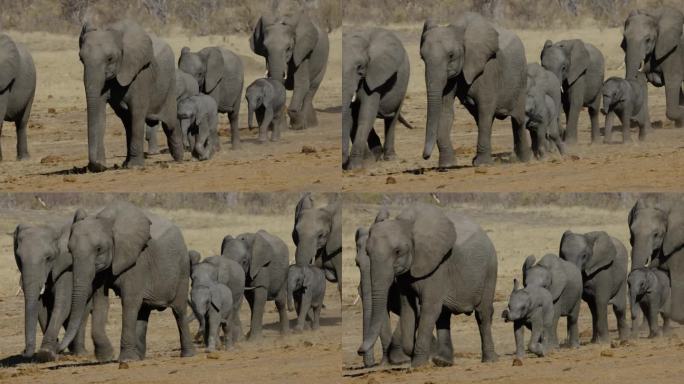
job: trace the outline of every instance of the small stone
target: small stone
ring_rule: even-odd
[[[571,155],[570,157],[573,161],[577,161],[581,159],[580,156],[576,155]]]
[[[72,175],[66,175],[68,176],[64,176],[63,181],[68,183],[72,183],[76,182],[76,177]]]
[[[220,355],[216,352],[212,352],[210,353],[209,353],[205,356],[209,359],[215,359],[215,360],[220,358]]]
[[[307,145],[304,145],[301,150],[301,153],[307,154],[316,153],[317,151],[315,147]]]
[[[178,370],[173,370],[168,373],[169,374],[174,374],[178,372]]]
[[[314,345],[311,341],[306,340],[306,342],[305,340],[302,344],[307,347],[310,347]]]
[[[474,167],[474,172],[478,174],[486,174],[487,172],[487,168],[485,167],[476,167],[475,169]]]
[[[397,182],[395,178],[391,176],[388,176],[386,180],[386,184],[396,184]]]
[[[522,360],[518,359],[520,358],[515,358],[514,360],[513,358],[512,366],[522,366],[523,364]]]
[[[43,157],[40,161],[41,164],[54,164],[59,163],[64,161],[64,158],[60,156],[54,155],[50,155]]]
[[[612,340],[610,344],[611,348],[618,348],[621,344],[619,340]]]
[[[119,369],[129,369],[129,367],[128,363],[124,362],[120,362],[119,365]]]
[[[56,109],[51,107],[49,108],[48,109],[48,113],[51,114],[56,114]]]
[[[612,351],[608,350],[604,350],[599,354],[603,357],[613,357],[614,355],[614,353]]]

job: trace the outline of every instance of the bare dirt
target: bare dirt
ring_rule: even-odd
[[[68,208],[57,208],[50,211],[3,209],[0,214],[0,252],[2,259],[0,266],[0,340],[0,383],[62,383],[66,382],[115,383],[215,383],[218,378],[232,382],[297,383],[319,382],[340,378],[340,304],[336,286],[328,284],[325,301],[326,307],[322,312],[320,330],[282,336],[278,332],[278,315],[272,302],[267,303],[264,319],[263,340],[258,342],[240,342],[233,350],[205,353],[198,345],[195,357],[180,358],[178,333],[171,310],[152,313],[149,324],[147,341],[148,351],[145,361],[129,363],[125,370],[115,362],[101,364],[96,362],[90,337],[86,336],[86,347],[92,354],[82,357],[66,356],[54,363],[25,363],[20,356],[24,345],[23,314],[23,296],[16,296],[19,282],[19,274],[13,259],[11,234],[18,222],[40,223],[51,219],[69,217],[75,210]],[[291,242],[291,208],[283,215],[234,214],[224,215],[188,210],[167,211],[155,209],[155,213],[169,217],[182,228],[188,247],[199,250],[205,257],[218,253],[223,236],[264,228],[285,240],[294,260],[294,246]],[[121,324],[120,299],[112,294],[107,332],[114,347],[118,351]],[[249,330],[249,307],[243,302],[241,314],[244,333]],[[197,321],[190,324],[191,332],[197,331]],[[291,325],[294,325],[295,314],[290,313]]]
[[[470,204],[451,207],[476,219],[487,232],[495,245],[499,261],[494,320],[492,330],[499,359],[497,363],[480,363],[480,340],[474,316],[452,316],[452,335],[454,347],[454,366],[446,368],[431,366],[411,370],[406,366],[365,370],[361,358],[355,353],[362,340],[362,315],[360,302],[353,306],[360,274],[354,263],[354,232],[358,226],[371,224],[380,206],[372,204],[346,205],[344,211],[343,240],[345,284],[344,288],[342,346],[344,382],[353,383],[436,383],[440,382],[459,383],[529,383],[536,382],[577,383],[599,382],[628,383],[654,382],[661,383],[679,383],[684,372],[681,361],[684,356],[684,329],[676,324],[672,336],[655,339],[646,338],[647,332],[642,332],[639,338],[630,341],[625,345],[603,345],[589,344],[591,336],[591,319],[588,307],[582,304],[579,328],[581,347],[575,350],[561,349],[546,357],[538,358],[530,353],[522,361],[522,366],[513,366],[515,346],[512,326],[500,318],[511,290],[513,278],[521,278],[521,265],[530,253],[539,258],[548,252],[557,253],[562,233],[568,229],[579,232],[603,229],[629,246],[629,232],[626,223],[628,209],[612,210],[581,207],[525,207],[505,209],[496,204],[485,206]],[[612,340],[618,339],[615,317],[609,310],[609,327]],[[558,332],[561,340],[566,339],[565,320],[561,319]],[[390,205],[392,216],[402,209],[397,205]],[[376,345],[376,360],[380,358],[379,341]],[[398,319],[393,315],[393,323]]]
[[[78,58],[78,36],[8,32],[11,37],[27,46],[32,53],[37,68],[38,84],[28,132],[31,158],[27,161],[16,162],[16,134],[13,124],[5,124],[2,140],[4,160],[1,164],[0,189],[10,191],[179,191],[185,192],[227,190],[236,191],[273,191],[296,190],[335,191],[340,188],[340,156],[340,90],[341,34],[338,30],[330,35],[331,47],[327,73],[314,101],[320,126],[302,131],[286,130],[279,143],[258,144],[256,130],[248,131],[246,103],[243,98],[240,119],[242,150],[231,150],[228,119],[224,114],[220,116],[219,127],[222,151],[207,162],[193,162],[188,152],[183,163],[174,163],[168,152],[148,157],[144,170],[117,170],[126,157],[124,128],[108,106],[105,142],[108,170],[102,173],[83,173],[87,163],[86,108],[82,77],[82,66]],[[245,87],[265,73],[264,59],[251,53],[247,35],[214,36],[188,38],[176,35],[165,38],[178,56],[182,47],[189,46],[193,51],[208,46],[219,45],[232,50],[241,56],[245,70]],[[158,129],[160,147],[166,152],[166,138]],[[306,146],[313,150],[302,150]]]
[[[444,172],[437,169],[438,151],[436,147],[430,160],[422,160],[426,121],[426,106],[424,66],[419,54],[421,25],[403,25],[386,27],[398,33],[409,55],[411,66],[411,77],[402,112],[415,128],[411,131],[398,124],[396,138],[397,160],[367,164],[367,169],[344,173],[342,191],[479,191],[547,191],[551,192],[604,191],[670,191],[681,190],[684,179],[684,129],[675,129],[673,123],[666,119],[664,88],[649,87],[650,116],[655,129],[645,141],[626,144],[590,145],[590,124],[586,107],[580,114],[579,127],[579,144],[571,148],[563,159],[556,153],[541,161],[532,160],[528,163],[516,162],[514,153],[510,119],[494,122],[492,138],[492,152],[495,158],[494,165],[477,168],[471,166],[477,138],[477,128],[471,115],[456,101],[455,121],[451,136],[457,157],[457,167]],[[624,54],[620,47],[622,32],[620,28],[579,27],[569,30],[515,30],[525,46],[527,62],[539,62],[539,56],[545,41],[579,38],[598,47],[604,55],[606,62],[606,76],[624,76]],[[375,128],[382,137],[382,122],[376,121]],[[636,128],[632,128],[632,138],[637,141]],[[621,141],[621,130],[613,139]],[[604,125],[604,117],[600,116],[600,127]]]

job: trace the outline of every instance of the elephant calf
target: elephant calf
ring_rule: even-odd
[[[638,308],[640,307],[645,315],[649,325],[649,338],[657,337],[660,333],[658,329],[658,313],[663,317],[663,333],[669,333],[670,311],[670,298],[671,294],[670,279],[665,271],[653,267],[649,268],[639,268],[632,270],[628,276],[628,283],[631,309],[632,327],[632,336],[638,335]]]
[[[516,356],[519,360],[524,357],[524,327],[529,328],[532,333],[528,347],[529,351],[541,357],[545,355],[549,348],[549,336],[552,332],[554,312],[551,293],[547,289],[534,285],[520,288],[517,279],[514,279],[514,286],[509,299],[508,306],[501,315],[506,322],[512,321],[514,324],[514,330],[516,345]]]
[[[186,135],[193,157],[202,160],[209,160],[215,153],[220,151],[220,146],[217,127],[218,123],[217,105],[212,97],[202,94],[181,100],[178,104],[178,119],[180,120],[181,128]]]
[[[319,328],[320,313],[323,306],[323,300],[325,295],[326,283],[325,276],[321,268],[310,265],[306,266],[294,264],[289,266],[288,273],[288,311],[296,309],[297,317],[297,324],[294,329],[295,332],[301,332],[304,328],[305,322],[308,315],[311,322],[311,327],[314,331]]]
[[[650,130],[650,119],[647,102],[647,85],[645,76],[640,72],[637,79],[624,79],[616,77],[611,77],[605,81],[602,88],[603,100],[603,106],[600,110],[606,115],[605,122],[605,126],[604,143],[612,143],[612,129],[614,117],[617,114],[622,124],[623,143],[627,143],[631,141],[630,132],[630,124],[633,119],[639,127],[639,139],[644,140],[648,131]]]
[[[562,156],[565,152],[565,147],[563,142],[559,116],[561,112],[561,99],[560,82],[553,73],[545,69],[536,63],[529,63],[527,69],[527,95],[525,107],[525,127],[529,130],[531,137],[533,154],[539,159],[543,158],[551,143],[555,145]]]
[[[232,321],[234,304],[233,299],[233,295],[229,287],[216,281],[205,282],[195,277],[195,270],[193,270],[192,278],[191,299],[193,310],[198,319],[203,325],[204,332],[203,338],[207,352],[216,350],[216,341],[219,340],[219,325],[222,329],[224,334],[224,348],[227,349],[232,345],[232,339],[230,327]]]
[[[268,137],[268,131],[271,130],[271,141],[278,141],[282,131],[287,124],[287,120],[285,115],[286,99],[286,90],[282,83],[276,80],[268,78],[262,78],[256,80],[247,87],[245,97],[248,104],[248,122],[250,130],[253,126],[253,115],[256,114],[259,131],[258,141],[262,143],[267,141]]]

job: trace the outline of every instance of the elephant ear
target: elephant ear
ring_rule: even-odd
[[[342,223],[341,207],[340,202],[335,202],[321,209],[329,213],[330,219],[330,227],[328,237],[326,244],[326,256],[332,256],[341,251],[342,245],[342,232],[341,227]]]
[[[384,221],[388,219],[390,215],[388,207],[385,205],[383,205],[376,216],[374,223],[378,223]]]
[[[569,58],[570,56],[569,66],[567,76],[567,80],[569,84],[573,84],[583,73],[585,73],[589,65],[589,53],[584,43],[578,39],[577,39],[566,42],[569,46],[570,53]]]
[[[314,50],[319,38],[317,29],[308,16],[304,15],[299,20],[295,29],[295,38],[293,56],[295,66],[299,66],[310,54]]]
[[[206,48],[206,62],[205,87],[205,93],[211,93],[222,79],[224,70],[224,60],[220,49],[214,47]]]
[[[263,57],[267,57],[268,53],[264,43],[265,34],[264,33],[267,26],[273,23],[272,16],[265,15],[260,17],[255,26],[252,34],[250,37],[250,46],[253,52],[258,55]]]
[[[667,222],[667,229],[663,241],[663,254],[667,257],[679,249],[684,245],[684,207],[681,203],[679,206],[672,207],[668,215]]]
[[[17,75],[19,70],[19,52],[15,44],[10,37],[4,34],[0,34],[0,91],[4,91],[13,81]]]
[[[112,255],[112,271],[113,275],[117,276],[134,265],[137,259],[150,240],[151,227],[151,223],[148,217],[140,209],[129,203],[120,202],[108,207],[97,215],[101,218],[113,220],[112,231],[113,236]]]
[[[295,211],[295,215],[294,226],[292,234],[293,241],[295,245],[298,245],[298,234],[296,228],[296,226],[300,218],[303,211],[307,209],[310,209],[314,207],[314,203],[310,192],[306,192],[300,199],[296,206]]]
[[[555,255],[549,254],[540,259],[539,265],[545,268],[549,272],[550,280],[549,291],[553,297],[553,301],[555,301],[560,297],[568,283],[568,277],[560,262],[560,258]]]
[[[522,267],[523,280],[523,284],[525,284],[527,279],[527,271],[536,263],[536,259],[534,255],[529,255],[525,260]]]
[[[221,255],[223,255],[226,247],[229,243],[231,241],[235,239],[230,235],[226,235],[222,241],[221,248]]]
[[[592,275],[597,271],[610,265],[615,259],[617,251],[609,235],[604,232],[595,232],[597,233],[587,235],[595,237],[592,248],[592,255],[585,262],[583,269],[588,276]]]
[[[630,211],[628,215],[628,225],[632,226],[631,225],[636,218],[637,215],[639,210],[645,207],[645,203],[643,199],[639,198],[637,201],[634,205]]]
[[[660,60],[675,49],[679,45],[683,31],[684,15],[677,10],[665,7],[660,16],[657,23],[658,33],[656,41],[655,52],[656,60]]]
[[[372,91],[384,84],[393,76],[397,73],[404,59],[405,51],[400,41],[393,35],[387,32],[384,32],[377,35],[372,39],[368,49],[368,63],[366,73],[365,81],[370,91]]]
[[[252,254],[250,262],[250,276],[253,280],[262,268],[270,263],[275,250],[273,246],[267,237],[268,235],[265,231],[261,230],[255,234],[252,249]]]
[[[188,253],[189,258],[191,266],[194,266],[199,263],[201,259],[201,255],[198,251],[194,250],[189,250]]]
[[[475,16],[471,16],[464,33],[464,53],[463,74],[467,83],[470,84],[484,71],[486,63],[495,56],[499,48],[498,33],[492,26],[492,25],[479,15]]]
[[[140,71],[152,61],[154,56],[152,40],[142,27],[136,23],[131,21],[122,21],[113,25],[111,28],[121,34],[121,42],[122,56],[119,71],[116,77],[119,84],[126,86],[130,85]]]
[[[397,218],[397,220],[409,222],[411,225],[411,233],[413,241],[413,257],[410,269],[411,276],[418,278],[424,277],[434,271],[441,263],[445,257],[452,249],[455,243],[457,235],[453,224],[439,208],[428,204],[418,204],[403,211]]]
[[[73,259],[68,247],[68,243],[72,225],[86,218],[88,213],[84,209],[80,208],[75,212],[71,221],[66,225],[62,229],[59,233],[57,240],[58,244],[58,252],[52,266],[52,271],[53,279],[55,279],[70,267],[73,265]]]

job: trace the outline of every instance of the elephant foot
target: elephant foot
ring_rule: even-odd
[[[301,334],[303,332],[304,328],[303,326],[297,326],[293,328],[292,332],[296,334]]]
[[[142,360],[142,356],[138,354],[137,350],[133,349],[134,350],[123,350],[120,352],[119,359],[118,359],[120,363],[125,362],[135,361],[139,361]]]
[[[181,348],[181,357],[185,358],[187,357],[191,357],[195,356],[195,351],[194,347],[189,347],[187,348]]]
[[[543,357],[545,356],[545,352],[542,346],[537,345],[533,345],[529,347],[530,352],[531,352],[534,354],[539,357]]]
[[[684,127],[684,120],[675,120],[674,123],[675,128],[680,128]]]
[[[87,354],[88,352],[83,344],[78,344],[78,345],[70,346],[69,349],[72,354],[78,356],[82,356]]]
[[[364,367],[368,368],[372,367],[376,365],[374,355],[372,351],[368,351],[363,355],[363,359]],[[383,359],[383,363],[385,361],[384,357]]]
[[[58,358],[58,354],[53,350],[46,349],[42,349],[36,354],[36,358],[41,362],[47,362],[56,361]]]
[[[363,161],[354,158],[350,158],[350,159],[346,165],[345,171],[346,170],[353,170],[360,169],[364,168]]]
[[[102,347],[95,346],[95,353],[96,359],[100,362],[107,362],[113,360],[114,353],[113,349],[110,344],[107,346],[100,346]]]
[[[653,338],[658,338],[660,336],[659,332],[655,331],[651,332],[649,332],[648,338],[652,339]]]
[[[252,334],[251,331],[250,331],[247,336],[247,341],[250,342],[256,342],[261,340],[262,338],[262,337],[261,333],[256,334]]]
[[[160,154],[160,150],[156,149],[155,150],[149,149],[146,154],[148,156],[153,156],[158,155]]]
[[[25,154],[21,154],[17,155],[17,161],[25,161],[30,159],[30,155],[27,153],[23,153]]]
[[[411,361],[411,368],[415,369],[424,366],[428,364],[429,362],[428,356],[414,356],[412,360]]]
[[[263,144],[269,142],[268,137],[260,137],[262,136],[258,137],[257,141],[259,144]]]
[[[130,158],[125,161],[122,165],[123,168],[128,169],[139,169],[144,168],[145,163],[144,158],[145,157],[136,157],[134,158]]]
[[[432,361],[436,366],[441,367],[449,367],[453,365],[453,356],[449,356],[451,357],[437,355],[432,358]]]
[[[105,164],[98,163],[94,162],[89,162],[87,166],[88,171],[91,172],[95,173],[104,172],[107,168]]]
[[[481,153],[483,154],[478,154],[474,157],[472,161],[472,165],[476,167],[484,165],[492,164],[493,162],[493,158],[492,160],[491,154],[487,154]]]
[[[455,167],[457,165],[455,157],[453,156],[442,157],[440,156],[438,163],[438,168],[442,169],[446,169]]]
[[[204,350],[205,353],[209,353],[217,351],[216,350],[215,346],[209,346],[211,347],[206,347]]]
[[[396,157],[396,153],[392,152],[393,153],[385,153],[383,157],[384,160],[387,161],[391,161],[396,160],[397,156]]]
[[[33,357],[35,353],[35,347],[31,347],[33,348],[26,348],[22,353],[22,357],[26,359],[29,359]]]
[[[491,351],[489,352],[485,352],[482,357],[481,362],[486,363],[490,363],[497,362],[499,358],[498,354],[495,352]]]
[[[394,348],[390,348],[388,356],[388,360],[390,364],[395,365],[399,365],[404,364],[410,362],[411,358],[404,353],[401,347]]]

